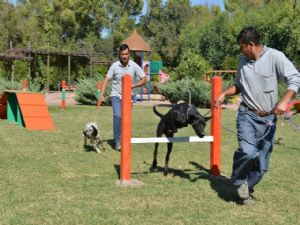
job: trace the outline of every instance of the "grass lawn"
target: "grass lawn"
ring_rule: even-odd
[[[250,206],[237,205],[229,178],[231,173],[232,157],[237,144],[235,135],[224,130],[222,134],[222,179],[212,178],[208,175],[209,165],[209,143],[175,143],[169,164],[170,172],[168,177],[164,177],[162,171],[167,144],[160,144],[158,160],[159,172],[149,173],[149,169],[152,159],[154,144],[135,144],[132,148],[132,178],[144,182],[143,186],[133,188],[117,187],[120,153],[112,149],[109,143],[112,138],[112,111],[110,107],[102,107],[96,116],[95,106],[69,106],[63,111],[58,107],[49,107],[57,130],[51,132],[45,131],[29,131],[15,124],[10,124],[5,120],[0,120],[0,224],[54,224],[88,224],[161,224],[165,225],[188,224],[299,224],[300,218],[300,150],[299,132],[292,131],[287,122],[279,118],[277,134],[282,140],[274,148],[270,164],[270,170],[256,188],[255,193],[257,204]],[[133,137],[153,137],[159,120],[150,107],[133,106]],[[84,151],[83,146],[82,129],[87,122],[93,121],[95,117],[105,142],[106,152],[98,154],[92,151]],[[235,130],[235,111],[224,110],[222,122],[227,127]],[[178,136],[195,135],[190,127],[179,131]],[[158,111],[166,112],[169,108],[159,106]],[[300,125],[300,116],[294,116],[296,122]],[[209,136],[210,127],[206,127],[206,132]],[[209,110],[200,110],[203,114]]]

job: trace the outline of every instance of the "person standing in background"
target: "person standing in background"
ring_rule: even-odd
[[[104,80],[101,91],[100,102],[104,100],[104,94],[109,81],[112,80],[111,92],[110,96],[111,96],[112,107],[113,111],[113,130],[115,149],[119,151],[121,150],[120,137],[121,139],[121,111],[122,89],[122,77],[126,74],[132,75],[133,80],[136,78],[139,80],[134,84],[133,84],[132,88],[142,87],[147,81],[146,76],[141,67],[133,61],[129,59],[130,54],[130,50],[127,44],[122,44],[119,48],[118,54],[119,60],[114,63],[110,66],[109,70]]]

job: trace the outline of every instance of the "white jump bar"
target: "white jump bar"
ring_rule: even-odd
[[[136,143],[134,144],[141,143],[162,143],[179,142],[213,142],[213,136],[205,136],[202,138],[197,137],[199,136],[192,136],[188,137],[179,137],[171,138],[163,137],[157,138],[159,137],[141,138],[131,138],[131,143]]]

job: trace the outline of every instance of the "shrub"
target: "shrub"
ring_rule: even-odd
[[[204,74],[205,74],[210,67],[208,63],[201,55],[197,54],[192,51],[188,49],[189,50],[184,51],[180,57],[179,61],[179,65],[175,68],[175,71],[177,79],[182,79],[187,77],[192,78],[197,78],[202,79]]]
[[[16,82],[9,81],[8,79],[7,79],[3,77],[0,77],[0,92],[4,91],[5,90],[21,90],[22,88],[22,84],[19,82],[14,81]]]
[[[97,103],[97,81],[101,79],[97,76],[98,77],[87,78],[79,79],[77,83],[75,84],[76,88],[76,93],[75,100],[80,103],[87,105],[96,105]],[[104,96],[106,101],[102,102],[102,105],[111,105],[109,96],[110,90],[110,85],[108,85]]]
[[[190,90],[191,98],[191,103],[198,107],[203,106],[201,107],[206,107],[210,106],[211,92],[211,86],[209,83],[202,81],[198,79],[191,78],[187,78],[185,79],[174,81],[170,81],[160,86],[161,92],[161,94],[165,96],[172,104],[176,104],[178,101],[182,100],[188,102],[189,102],[189,92]]]
[[[38,78],[35,78],[35,79],[27,83],[27,91],[36,92],[40,92],[44,91],[42,89],[42,84],[40,83]]]
[[[22,90],[22,83],[20,82],[15,81],[13,82],[3,77],[0,77],[0,92],[1,92],[5,90]],[[40,87],[40,83],[30,82],[27,84],[27,91],[32,92],[39,92],[41,91]]]

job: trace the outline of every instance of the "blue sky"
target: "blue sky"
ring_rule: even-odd
[[[221,9],[224,9],[224,1],[222,0],[191,0],[192,5],[206,4],[210,5],[214,4],[216,5],[220,5]]]
[[[206,6],[206,4],[210,6],[211,5],[219,5],[223,11],[224,9],[224,0],[190,0],[190,1],[193,6],[198,5],[205,4]],[[146,4],[145,0],[144,1],[144,6],[142,11],[144,15],[146,12]]]

